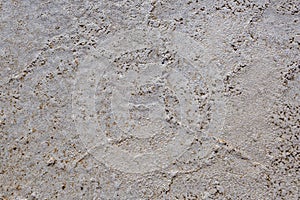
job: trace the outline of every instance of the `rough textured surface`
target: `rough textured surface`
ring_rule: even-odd
[[[298,200],[300,191],[300,139],[300,2],[296,0],[165,0],[142,1],[138,0],[69,1],[5,0],[0,3],[0,199],[172,199],[277,199]]]

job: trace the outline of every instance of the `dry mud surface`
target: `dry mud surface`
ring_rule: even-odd
[[[149,1],[133,0],[72,1],[2,0],[0,4],[0,200],[75,199],[150,199],[219,199],[298,200],[300,183],[300,95],[300,0],[153,0]]]

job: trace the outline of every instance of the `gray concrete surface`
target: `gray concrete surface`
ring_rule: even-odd
[[[300,126],[300,0],[154,0],[148,1],[132,0],[72,1],[2,0],[0,4],[0,194],[0,200],[69,199],[170,199],[242,199],[276,199],[299,200],[300,176],[299,172],[300,160],[299,140]]]

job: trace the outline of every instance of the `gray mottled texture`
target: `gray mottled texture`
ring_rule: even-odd
[[[147,1],[135,0],[69,1],[5,0],[0,2],[0,200],[69,199],[170,199],[233,199],[276,199],[299,200],[300,176],[300,95],[300,0],[157,0]]]

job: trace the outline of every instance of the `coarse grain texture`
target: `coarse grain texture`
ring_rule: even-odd
[[[83,1],[5,0],[0,2],[0,200],[75,199],[94,200],[127,199],[164,199],[168,200],[183,199],[195,200],[199,199],[242,200],[248,199],[285,200],[298,200],[300,194],[300,0],[153,0],[149,1],[133,0],[89,0]]]

